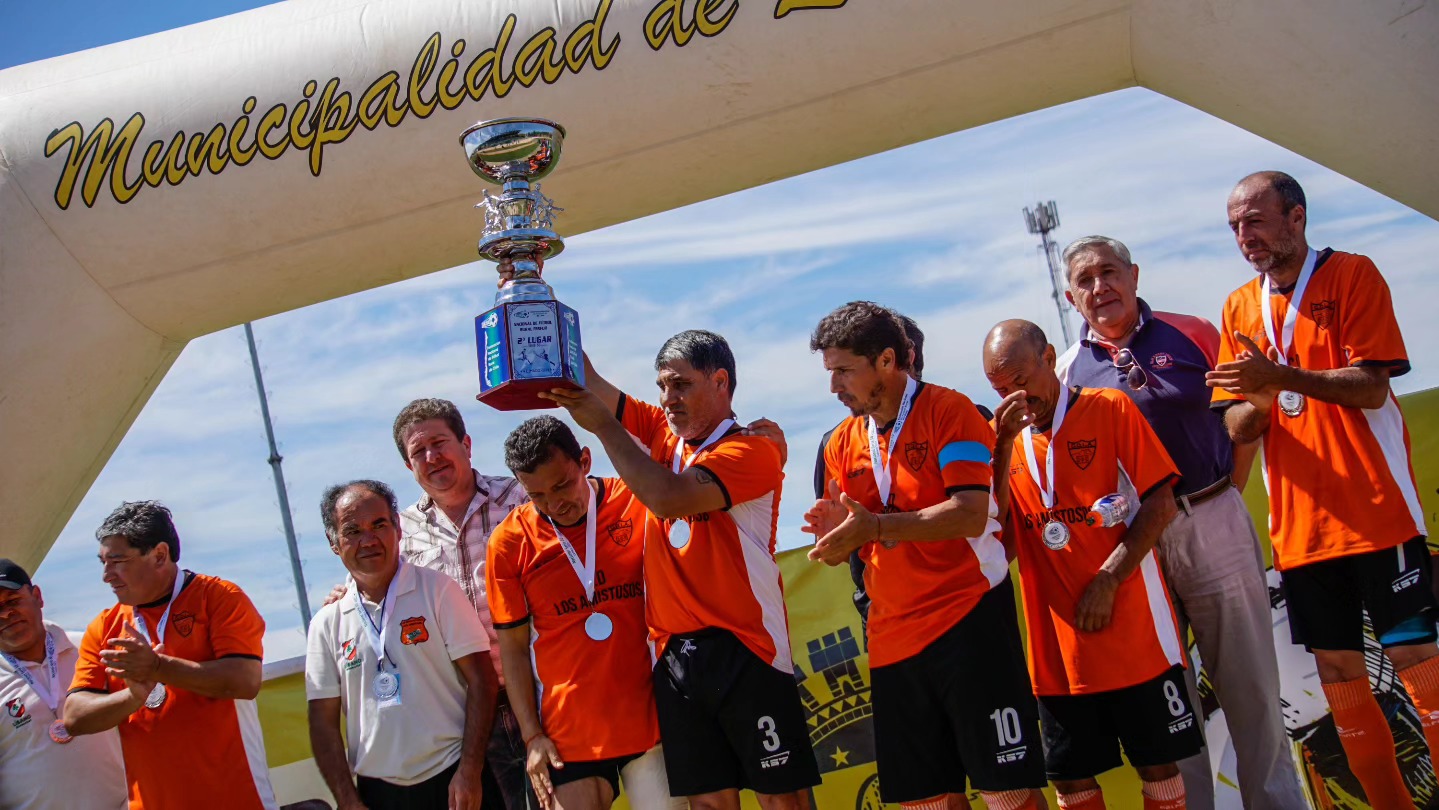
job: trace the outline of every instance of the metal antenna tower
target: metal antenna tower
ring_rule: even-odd
[[[1050,234],[1060,226],[1056,203],[1052,200],[1046,203],[1037,203],[1034,209],[1024,208],[1023,213],[1029,233],[1039,235],[1041,239],[1040,251],[1044,254],[1049,271],[1053,298],[1058,313],[1065,349],[1074,341],[1070,314],[1072,310],[1062,293],[1067,287],[1059,249]]]
[[[251,322],[245,322],[244,327],[269,450],[268,462],[271,466],[288,547],[293,578],[306,632],[308,631],[312,616],[302,569],[294,526],[282,469],[282,457],[278,452],[273,429],[255,341]]]

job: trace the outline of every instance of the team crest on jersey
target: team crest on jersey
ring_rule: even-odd
[[[340,655],[341,659],[348,662],[357,660],[358,647],[355,639],[344,640],[340,648]]]
[[[1092,462],[1096,453],[1097,445],[1097,440],[1092,439],[1088,440],[1067,441],[1069,454],[1076,465],[1082,470],[1086,470]]]
[[[910,442],[905,444],[905,458],[913,470],[919,470],[927,458],[928,452],[928,441],[922,442]]]
[[[1312,317],[1318,327],[1323,330],[1327,330],[1332,322],[1336,307],[1336,302],[1332,300],[1323,300],[1311,303],[1310,308]]]
[[[1009,472],[1011,476],[1021,476],[1024,472],[1024,468],[1018,464],[1014,464],[1010,466]]]
[[[173,625],[178,633],[183,637],[189,637],[193,631],[195,622],[195,615],[191,612],[186,611],[176,614],[173,619]]]
[[[27,711],[26,707],[22,700],[17,698],[7,701],[5,705],[6,712],[9,717],[13,719],[13,727],[17,729],[29,724],[33,718]]]
[[[633,528],[633,521],[629,519],[623,519],[609,526],[607,530],[613,542],[622,547],[626,547],[631,540]]]
[[[1161,352],[1154,355],[1151,359],[1151,366],[1156,369],[1161,370],[1170,368],[1174,362],[1173,358],[1168,352]]]
[[[416,645],[428,641],[430,637],[426,625],[426,617],[413,617],[401,620],[401,640],[403,645]]]

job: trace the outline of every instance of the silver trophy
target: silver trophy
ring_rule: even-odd
[[[479,177],[502,186],[497,196],[486,190],[479,207],[485,214],[484,234],[477,247],[482,257],[495,262],[513,262],[514,274],[496,294],[496,306],[475,318],[480,380],[479,400],[502,411],[554,407],[555,403],[536,396],[543,390],[583,387],[583,360],[578,313],[556,300],[552,288],[541,279],[541,263],[563,251],[563,239],[552,230],[554,215],[563,210],[542,193],[536,181],[548,175],[557,163],[565,133],[557,123],[541,119],[512,118],[481,122],[465,130],[461,138],[470,166]]]

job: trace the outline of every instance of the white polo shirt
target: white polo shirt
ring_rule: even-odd
[[[340,697],[345,716],[348,759],[355,774],[407,786],[429,779],[459,760],[465,715],[466,685],[453,660],[490,649],[485,628],[458,583],[445,573],[404,563],[396,576],[394,604],[385,609],[385,640],[388,656],[400,679],[400,705],[379,707],[373,689],[378,663],[365,632],[365,619],[358,614],[353,595],[358,592],[352,577],[347,582],[347,596],[321,609],[310,625],[306,665],[306,690],[308,700]],[[371,619],[377,619],[380,605],[364,600]]]
[[[0,808],[7,810],[71,810],[79,808],[102,810],[124,810],[128,805],[128,787],[118,732],[113,729],[97,734],[76,737],[63,746],[52,741],[48,729],[57,717],[46,703],[4,659],[0,657]],[[59,694],[62,701],[73,680],[79,651],[59,626],[47,621],[43,624],[53,639],[59,667]],[[50,688],[48,665],[23,661],[19,662],[43,688]]]

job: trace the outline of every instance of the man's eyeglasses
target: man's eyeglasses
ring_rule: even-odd
[[[1146,373],[1138,363],[1132,353],[1128,348],[1118,350],[1114,357],[1114,364],[1117,369],[1125,374],[1125,379],[1130,388],[1134,390],[1143,389],[1149,381]]]

